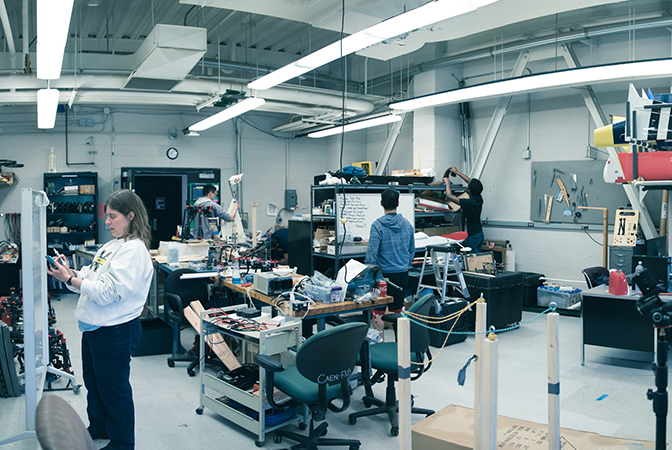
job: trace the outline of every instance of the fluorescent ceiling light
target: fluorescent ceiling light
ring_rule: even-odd
[[[203,131],[223,122],[261,106],[265,103],[265,100],[261,98],[248,98],[228,108],[193,125],[187,128],[190,131]]]
[[[37,91],[38,128],[43,129],[50,129],[54,128],[59,98],[59,91],[56,89],[41,89]]]
[[[308,137],[313,138],[319,138],[367,128],[400,121],[401,117],[397,115],[385,115],[387,116],[378,117],[373,119],[365,120],[346,125],[345,126],[335,127],[323,130],[308,134]]]
[[[518,94],[552,88],[569,87],[606,82],[629,81],[665,77],[669,77],[672,73],[672,59],[646,61],[609,65],[567,70],[517,78],[495,82],[424,96],[395,103],[389,105],[391,109],[408,111],[428,107],[432,107],[507,95]]]
[[[74,0],[37,0],[37,46],[37,79],[56,79],[60,78],[63,57],[66,44]]]
[[[340,58],[398,35],[475,10],[480,7],[496,2],[498,0],[435,0],[417,8],[398,15],[327,46],[250,83],[247,89],[265,90],[336,60]]]

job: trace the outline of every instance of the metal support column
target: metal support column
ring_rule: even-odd
[[[640,211],[639,220],[641,228],[647,240],[659,236],[652,221],[649,211],[641,200],[636,190],[632,185],[627,183],[622,185],[632,207]],[[604,113],[596,98],[591,86],[585,86],[584,89],[580,89],[585,103],[596,126],[600,128],[609,124]],[[576,56],[571,47],[567,44],[561,45],[563,57],[570,68],[577,68],[581,67]],[[607,147],[608,155],[617,160],[617,151],[615,147]]]
[[[399,114],[402,118],[402,120],[393,123],[392,129],[388,137],[383,150],[380,157],[378,166],[375,169],[373,175],[383,175],[384,171],[388,164],[393,150],[401,130],[406,121],[407,113]]]
[[[475,163],[470,172],[470,178],[480,178],[503,120],[507,112],[511,100],[513,96],[502,96],[499,100],[490,122],[483,141],[478,152]],[[516,78],[522,75],[530,58],[531,52],[526,50],[520,54],[512,70],[511,78]]]

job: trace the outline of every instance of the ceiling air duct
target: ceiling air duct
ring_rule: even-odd
[[[169,91],[182,81],[206,52],[207,48],[207,30],[203,28],[161,24],[157,24],[134,54],[138,61],[137,69],[133,71],[124,84],[123,89],[144,90]]]

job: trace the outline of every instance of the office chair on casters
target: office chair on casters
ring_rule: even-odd
[[[597,280],[602,277],[609,278],[609,270],[601,266],[597,266],[595,267],[587,268],[582,270],[586,283],[589,289],[593,288],[604,283]]]
[[[370,346],[368,359],[372,368],[376,370],[374,375],[369,381],[368,376],[368,363],[366,359],[362,359],[363,377],[367,394],[363,397],[364,407],[369,408],[375,404],[376,408],[356,412],[349,414],[349,424],[354,425],[359,417],[383,414],[387,414],[391,424],[390,432],[392,436],[397,436],[399,432],[398,403],[396,396],[395,384],[398,379],[397,342],[385,342]],[[417,379],[431,366],[431,362],[424,362],[432,359],[429,349],[429,338],[428,329],[411,321],[410,328],[411,370],[411,380]],[[409,308],[409,311],[424,316],[428,316],[434,299],[433,293],[424,296]],[[385,401],[375,398],[372,393],[371,386],[376,383],[381,382],[387,377],[386,397]],[[433,414],[434,410],[412,407],[411,413],[429,415]],[[395,323],[400,314],[387,314],[382,319],[394,318]]]
[[[269,404],[275,409],[280,410],[284,408],[274,403],[273,392],[276,387],[297,401],[308,406],[311,412],[311,417],[308,436],[280,429],[275,431],[274,442],[281,443],[283,436],[300,443],[291,449],[305,448],[311,450],[321,446],[347,446],[351,450],[358,450],[361,444],[358,440],[348,439],[322,438],[327,432],[327,423],[323,422],[315,428],[314,422],[324,420],[327,409],[336,412],[344,411],[349,405],[350,393],[349,378],[356,363],[358,355],[366,337],[368,326],[363,323],[347,323],[323,331],[312,336],[302,344],[297,352],[295,365],[283,368],[280,362],[270,356],[262,355],[255,356],[255,362],[266,372],[266,392]],[[333,399],[342,398],[342,406],[338,407],[333,404]]]
[[[188,306],[193,300],[198,300],[204,303],[208,300],[209,296],[207,279],[203,278],[197,279],[179,279],[183,274],[192,273],[196,273],[196,271],[189,269],[178,269],[169,274],[164,285],[164,297],[167,308],[168,315],[172,321],[173,333],[173,338],[172,355],[167,360],[168,367],[174,367],[176,362],[191,362],[187,369],[188,376],[195,376],[195,369],[198,364],[198,355],[195,351],[185,352],[180,343],[180,330],[183,324],[189,326],[184,314],[184,308]],[[194,346],[198,349],[198,344]]]
[[[57,395],[44,395],[36,407],[35,422],[37,439],[42,449],[47,450],[71,450],[75,449],[88,450],[96,450],[96,447],[85,425],[77,413],[67,401]]]

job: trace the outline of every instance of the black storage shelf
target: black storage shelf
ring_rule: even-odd
[[[48,248],[57,248],[65,255],[70,246],[82,244],[86,241],[92,239],[98,242],[98,177],[96,172],[69,172],[65,173],[44,173],[44,189],[52,203],[65,203],[69,202],[80,203],[93,203],[93,211],[81,212],[50,212],[47,208],[47,236]],[[69,228],[75,227],[86,228],[92,223],[92,231],[71,231],[64,233],[48,231],[50,227],[58,227],[53,222],[66,219],[62,226]],[[65,186],[81,186],[93,186],[94,193],[55,193]],[[51,279],[49,285],[50,290],[65,291],[63,284]]]

